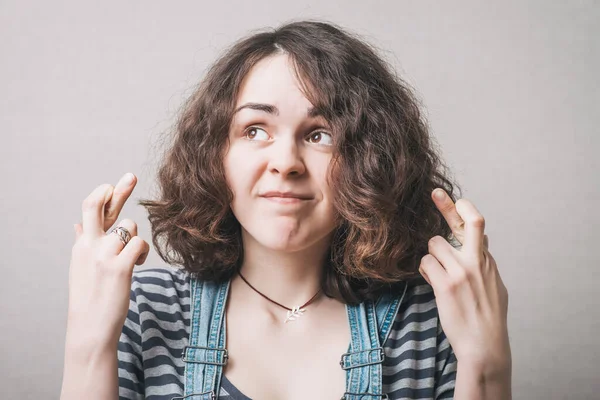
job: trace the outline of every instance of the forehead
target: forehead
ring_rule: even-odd
[[[256,64],[253,67],[242,81],[235,107],[236,109],[248,103],[257,103],[273,105],[280,113],[285,114],[289,111],[301,112],[305,113],[312,105],[302,92],[300,83],[294,73],[293,66],[288,56],[284,54],[279,54],[261,60]]]

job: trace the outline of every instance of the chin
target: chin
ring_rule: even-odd
[[[306,238],[294,233],[273,229],[268,232],[264,231],[256,235],[253,235],[255,240],[265,247],[276,251],[293,252],[301,250],[313,244]]]
[[[295,221],[284,221],[280,220],[273,223],[264,223],[267,221],[262,221],[262,223],[252,227],[247,232],[254,240],[264,247],[272,250],[286,252],[294,252],[302,250],[313,245],[322,238],[321,232],[312,230],[309,232],[302,228],[302,226]]]

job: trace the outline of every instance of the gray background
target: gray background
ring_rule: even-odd
[[[509,327],[513,358],[513,391],[515,399],[600,399],[598,328],[600,324],[596,291],[599,283],[598,237],[600,193],[599,87],[600,53],[598,44],[600,8],[598,1],[545,2],[389,1],[283,2],[279,1],[179,2],[142,1],[81,3],[0,1],[0,195],[2,288],[0,292],[1,398],[59,398],[62,375],[69,259],[74,236],[72,224],[79,221],[81,202],[98,184],[115,183],[124,172],[133,171],[140,179],[132,197],[152,195],[159,135],[170,128],[179,107],[222,48],[251,30],[305,17],[324,18],[353,30],[383,50],[383,54],[420,93],[432,129],[465,193],[484,215],[491,249],[510,294]],[[141,237],[151,242],[145,211],[130,200],[121,214],[138,222]],[[144,266],[163,264],[154,252]]]

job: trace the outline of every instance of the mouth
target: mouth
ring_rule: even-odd
[[[269,201],[278,203],[283,204],[296,204],[308,201],[313,200],[313,197],[307,194],[298,193],[292,192],[278,192],[272,191],[259,195]]]
[[[308,201],[307,199],[303,199],[292,197],[282,197],[273,196],[269,197],[263,197],[267,200],[271,202],[282,204],[298,204],[303,203]]]

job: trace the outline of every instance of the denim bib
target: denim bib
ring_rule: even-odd
[[[181,357],[185,364],[183,397],[174,397],[170,400],[217,400],[223,371],[229,357],[225,346],[224,311],[231,280],[220,283],[199,280],[192,275],[190,279],[191,294],[190,331],[188,344],[183,348]],[[375,302],[367,300],[357,305],[346,305],[347,314],[351,333],[351,341],[347,353],[341,355],[340,366],[346,373],[346,388],[341,400],[375,400],[388,399],[388,395],[382,392],[382,363],[384,359],[384,345],[407,288],[406,282],[400,295],[383,295]]]

